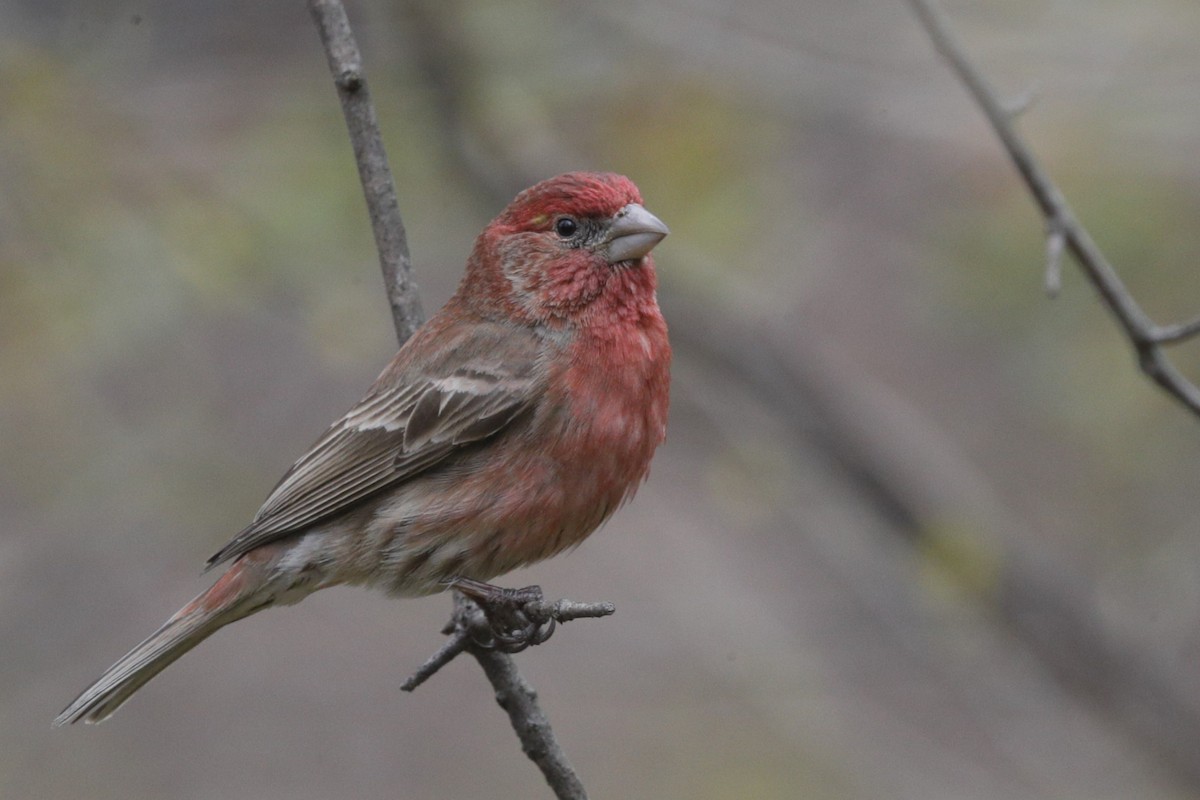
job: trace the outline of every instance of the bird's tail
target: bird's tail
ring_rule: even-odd
[[[211,587],[181,609],[162,626],[118,661],[62,711],[54,721],[55,727],[77,722],[96,723],[104,721],[134,693],[165,668],[220,628],[271,604],[271,597],[262,592],[265,565],[251,555],[240,559]]]

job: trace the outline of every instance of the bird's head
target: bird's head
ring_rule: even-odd
[[[531,322],[567,320],[583,316],[596,301],[607,297],[614,305],[644,299],[652,302],[656,283],[650,251],[669,233],[666,225],[643,207],[639,190],[627,177],[610,173],[573,172],[549,179],[522,191],[480,235],[471,258],[464,287],[472,286],[473,300],[495,304]]]

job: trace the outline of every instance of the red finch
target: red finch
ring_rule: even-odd
[[[333,425],[285,474],[250,524],[209,560],[208,566],[229,564],[221,578],[109,669],[58,716],[55,724],[103,721],[151,678],[217,629],[265,608],[295,603],[313,591],[338,584],[364,584],[406,597],[442,592],[455,577],[483,581],[577,545],[629,498],[646,476],[653,452],[664,439],[668,408],[670,346],[656,296],[657,279],[649,252],[669,231],[644,205],[632,181],[616,174],[568,173],[523,191],[478,237],[456,294],[400,350],[359,403]]]

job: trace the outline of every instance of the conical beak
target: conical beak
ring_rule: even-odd
[[[607,250],[607,261],[611,264],[639,259],[647,254],[664,238],[669,234],[669,230],[665,224],[639,204],[629,204],[620,210],[615,216],[610,226]]]

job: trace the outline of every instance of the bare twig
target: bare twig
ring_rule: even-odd
[[[425,319],[419,294],[411,273],[411,261],[395,189],[358,50],[341,0],[309,0],[309,8],[325,49],[351,139],[375,237],[397,336],[402,345]],[[472,636],[475,623],[463,623],[452,628],[453,636],[403,686],[409,692],[466,649],[482,666],[527,755],[539,768],[559,800],[586,800],[586,792],[554,736],[548,720],[538,705],[535,693],[508,654],[480,646]],[[529,618],[562,621],[588,616],[601,616],[613,613],[612,604],[578,604],[563,600],[549,604],[540,599],[524,608]],[[477,606],[455,591],[455,620],[482,617]]]
[[[485,643],[494,638],[495,632],[492,625],[481,612],[475,603],[456,594],[455,614],[443,630],[450,638],[400,687],[405,691],[411,692],[427,680],[456,656],[474,644]],[[616,610],[612,603],[583,603],[562,599],[552,603],[538,599],[523,603],[521,611],[536,627],[550,622],[561,623],[580,618],[594,618],[611,615]],[[492,647],[480,645],[487,651]]]
[[[397,336],[401,343],[407,340],[425,319],[418,290],[412,276],[411,260],[395,187],[370,96],[359,50],[350,28],[346,12],[340,0],[309,0],[309,10],[318,30],[339,97],[351,140],[373,230]]]
[[[1128,642],[1122,642],[1096,620],[1068,590],[1061,576],[1014,557],[998,584],[994,601],[998,612],[1062,679],[1098,702],[1126,728],[1144,742],[1192,788],[1200,785],[1200,764],[1194,744],[1200,733],[1200,707],[1153,658]],[[1047,279],[1052,286],[1059,250],[1068,249],[1130,340],[1143,371],[1192,412],[1200,415],[1200,391],[1167,360],[1161,347],[1200,334],[1200,318],[1172,326],[1156,326],[1140,308],[1058,190],[1017,133],[989,84],[969,61],[931,0],[908,0],[934,44],[982,108],[1047,220]]]
[[[966,86],[983,111],[1022,177],[1045,218],[1049,221],[1048,237],[1060,236],[1089,281],[1094,285],[1133,347],[1141,369],[1163,389],[1200,417],[1200,389],[1179,372],[1163,353],[1161,345],[1177,342],[1200,333],[1200,320],[1181,325],[1163,327],[1155,324],[1136,302],[1085,227],[1078,221],[1065,198],[1016,131],[1009,113],[998,100],[996,92],[970,61],[949,29],[943,14],[928,0],[908,0],[936,48]]]
[[[474,601],[456,592],[454,616],[446,629],[451,638],[401,686],[404,691],[413,691],[461,652],[468,651],[477,660],[493,686],[497,702],[505,710],[526,754],[541,770],[548,785],[560,800],[586,800],[586,792],[555,736],[547,718],[538,705],[536,693],[519,672],[511,656],[482,643],[494,635],[492,624]],[[552,603],[535,600],[525,604],[524,611],[532,618],[562,621],[584,617],[606,616],[615,610],[610,603],[586,604],[563,600]]]
[[[1056,297],[1061,289],[1062,277],[1062,257],[1066,243],[1066,235],[1060,222],[1056,219],[1047,220],[1046,251],[1045,289],[1050,298]]]
[[[1160,344],[1165,345],[1175,344],[1186,340],[1200,333],[1200,316],[1190,321],[1168,326],[1160,326],[1153,333],[1154,340]]]
[[[615,606],[610,602],[588,603],[577,602],[565,599],[561,599],[552,603],[544,601],[530,603],[526,608],[526,613],[533,619],[553,619],[560,623],[582,618],[597,618],[610,615],[615,613]]]
[[[481,666],[495,689],[496,700],[507,713],[511,723],[521,742],[523,752],[540,768],[546,781],[559,800],[587,800],[586,791],[557,742],[547,718],[538,704],[536,692],[518,671],[512,658],[501,652],[483,649],[476,645],[470,645],[469,649]]]
[[[451,627],[450,638],[411,675],[401,686],[402,691],[412,692],[466,649],[470,640],[470,633],[465,628]]]
[[[1040,86],[1035,83],[1020,94],[1010,99],[1005,105],[1005,109],[1010,118],[1015,118],[1023,114],[1031,108],[1039,98],[1040,94]]]

